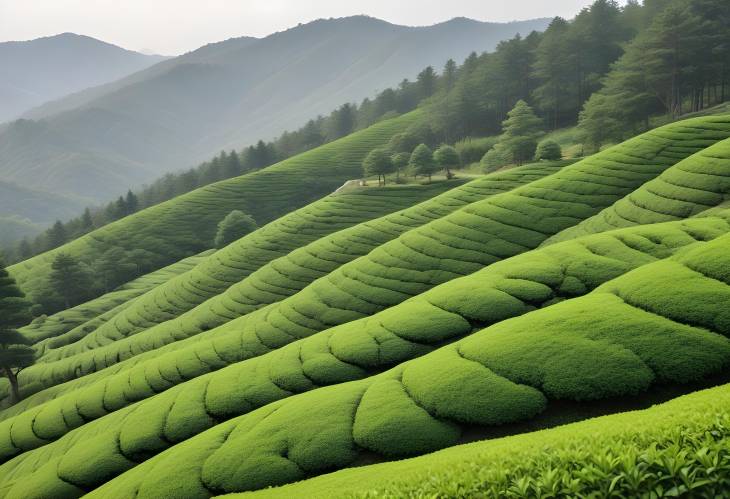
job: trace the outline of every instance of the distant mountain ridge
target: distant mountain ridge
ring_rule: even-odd
[[[222,149],[239,148],[259,139],[269,139],[345,102],[357,101],[414,76],[428,64],[440,67],[448,59],[463,60],[470,52],[490,50],[503,39],[545,28],[547,19],[501,24],[458,19],[427,27],[406,27],[363,16],[320,20],[261,38],[238,38],[204,46],[197,50],[157,64],[112,83],[86,90],[35,109],[24,116],[34,121],[16,121],[0,128],[0,179],[68,195],[90,197],[103,202],[133,186],[150,181],[165,172],[182,169],[206,159]]]
[[[29,110],[50,100],[118,79],[150,66],[166,58],[162,56],[141,54],[86,36],[69,33],[65,33],[28,41],[13,41],[0,43],[0,123],[17,118]]]

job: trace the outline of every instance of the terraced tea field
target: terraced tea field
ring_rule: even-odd
[[[730,367],[730,116],[702,116],[662,127],[574,163],[534,163],[473,179],[352,189],[268,216],[268,224],[219,251],[202,254],[145,277],[103,297],[23,329],[38,351],[37,363],[19,373],[26,399],[0,413],[0,497],[210,497],[232,493],[285,497],[531,496],[580,494],[607,488],[628,496],[661,486],[669,493],[698,492],[722,496],[730,488],[723,440],[727,430],[727,386]],[[319,171],[307,161],[337,162],[353,179],[364,154],[419,117],[419,112],[385,123],[272,168]],[[260,187],[263,171],[228,181],[241,186],[236,202],[255,202],[240,193]],[[186,199],[214,199],[206,187],[174,201],[195,212]],[[32,283],[43,258],[30,263],[21,284]],[[189,213],[192,227],[209,215]]]
[[[235,178],[215,183],[142,211],[106,226],[54,250],[39,255],[9,268],[27,294],[34,295],[40,290],[55,254],[64,252],[90,262],[114,247],[127,251],[143,249],[148,252],[149,263],[161,267],[209,248],[212,242],[217,223],[232,210],[238,209],[250,214],[262,226],[295,209],[304,206],[333,191],[347,180],[359,177],[363,158],[371,149],[386,144],[389,138],[420,118],[419,111],[384,122],[321,147],[294,157],[274,166]]]

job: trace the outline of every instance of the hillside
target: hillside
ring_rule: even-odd
[[[727,0],[594,1],[572,17],[492,25],[459,18],[434,26],[402,27],[365,16],[323,19],[262,38],[237,38],[215,43],[116,80],[46,103],[0,129],[0,207],[20,214],[0,217],[0,230],[30,231],[39,215],[81,200],[73,190],[124,184],[169,169],[204,161],[95,208],[5,252],[10,266],[0,265],[0,499],[93,498],[145,499],[278,498],[730,498],[730,32]],[[3,180],[2,170],[37,180],[38,188]],[[509,34],[538,24],[546,28],[523,37]],[[478,43],[494,50],[464,58]]]
[[[683,491],[690,487],[696,494],[706,497],[726,496],[730,490],[725,479],[728,468],[714,464],[727,462],[728,415],[727,408],[730,403],[730,386],[724,385],[694,393],[648,409],[603,417],[550,430],[459,446],[425,456],[391,463],[353,468],[283,487],[227,496],[232,499],[306,497],[449,497],[456,491],[466,497],[540,496],[557,492],[561,495],[585,494],[610,488],[620,497],[634,497],[651,490]],[[682,469],[672,465],[681,461]],[[690,477],[685,474],[688,469],[694,474]]]
[[[207,186],[175,199],[142,211],[99,229],[57,249],[40,255],[9,268],[28,294],[35,295],[43,291],[49,267],[55,255],[65,251],[87,261],[97,259],[112,248],[120,248],[126,251],[145,249],[148,253],[148,265],[158,268],[211,247],[217,223],[232,210],[240,209],[252,215],[261,226],[336,189],[347,180],[361,176],[361,161],[370,149],[386,143],[391,137],[419,118],[419,112],[414,113],[381,123],[370,128],[285,161],[269,168]]]
[[[519,459],[530,459],[535,467],[517,469],[528,477],[545,466],[530,449],[570,429],[528,433],[594,416],[645,407],[726,380],[730,371],[730,330],[728,325],[730,214],[725,206],[730,187],[730,117],[703,116],[659,128],[577,162],[529,164],[469,180],[437,181],[431,184],[359,188],[321,198],[294,211],[268,206],[271,223],[214,253],[202,256],[172,279],[147,278],[126,303],[118,290],[91,303],[71,325],[50,317],[46,329],[23,330],[34,335],[39,361],[19,374],[28,398],[0,413],[0,497],[54,496],[139,497],[206,497],[282,485],[348,467],[418,455],[476,440],[493,440],[422,458],[426,464],[447,456],[455,462],[475,459],[474,445],[505,456],[499,472],[513,477]],[[307,180],[324,158],[350,175],[365,150],[422,116],[415,113],[379,125],[269,169]],[[169,203],[200,218],[169,218],[154,229],[162,239],[171,237],[159,227],[203,227],[205,211],[230,209],[222,188],[249,193],[265,170],[202,189]],[[441,482],[424,485],[396,473],[410,464],[378,464],[376,481],[349,484],[347,491],[398,495],[413,487],[440,487]],[[669,426],[641,426],[665,409],[655,408],[575,426],[604,429],[594,448],[609,449],[611,418],[639,418],[637,426],[620,432],[620,438],[666,437]],[[292,491],[337,496],[335,475],[261,493],[289,498]],[[134,237],[139,221],[161,217],[154,207],[114,224]],[[443,484],[474,479],[459,466],[445,475]],[[79,242],[62,250],[93,254],[97,247]],[[614,212],[630,223],[597,226]],[[43,261],[36,261],[23,282],[31,284]],[[511,439],[529,444],[522,451],[507,451]],[[550,464],[565,467],[560,453]],[[188,196],[206,209],[195,209]]]
[[[114,81],[151,66],[165,59],[161,56],[147,55],[124,49],[96,39],[71,33],[65,33],[57,35],[25,41],[0,42],[0,123],[17,118],[30,110],[47,102],[93,87]]]
[[[546,19],[495,25],[460,19],[433,26],[417,28],[398,26],[367,17],[320,20],[259,39],[244,38],[224,41],[163,62],[131,76],[48,105],[26,114],[31,121],[8,124],[0,133],[0,179],[66,195],[75,195],[106,201],[131,187],[147,182],[168,171],[185,169],[225,149],[239,148],[260,139],[270,139],[344,103],[362,99],[415,75],[429,64],[440,67],[450,58],[463,59],[472,51],[492,50],[500,40],[546,27]]]

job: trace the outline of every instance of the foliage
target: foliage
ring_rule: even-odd
[[[480,162],[484,155],[495,146],[498,140],[496,136],[477,138],[468,137],[456,142],[454,146],[461,159],[462,164],[467,165],[474,163]]]
[[[368,153],[363,162],[363,169],[365,176],[373,176],[377,175],[379,184],[381,184],[381,177],[382,179],[382,185],[385,185],[385,175],[391,173],[396,170],[393,160],[392,160],[388,150],[384,148],[377,148]]]
[[[549,239],[546,244],[622,227],[627,227],[682,219],[698,215],[712,206],[720,205],[730,190],[730,178],[717,173],[730,167],[730,139],[725,139],[685,159],[596,215],[564,231]],[[700,141],[702,135],[690,128],[684,133],[695,134]]]
[[[67,383],[59,390],[52,390],[22,406],[29,408],[53,396],[56,402],[48,405],[42,404],[8,421],[6,428],[13,427],[16,436],[31,423],[41,432],[39,441],[30,431],[14,437],[3,452],[18,453],[16,445],[34,448],[62,435],[72,426],[84,425],[48,447],[19,456],[13,465],[45,455],[54,460],[58,449],[64,449],[69,439],[80,442],[76,450],[64,454],[64,465],[59,468],[64,483],[85,483],[84,487],[99,483],[92,470],[97,469],[101,460],[117,463],[106,468],[115,474],[127,469],[131,464],[167,448],[166,440],[187,439],[206,427],[227,435],[231,426],[214,426],[217,421],[256,409],[275,410],[290,431],[307,439],[307,425],[291,426],[286,416],[289,410],[278,409],[278,398],[325,385],[359,378],[367,374],[424,354],[430,345],[436,346],[470,333],[475,328],[491,325],[479,338],[493,338],[505,343],[505,349],[499,350],[496,342],[483,348],[473,335],[462,341],[460,351],[469,354],[471,360],[464,365],[457,358],[439,356],[451,354],[448,346],[432,355],[435,360],[422,364],[421,373],[393,378],[382,374],[383,392],[374,401],[389,396],[403,408],[403,416],[431,427],[434,419],[418,409],[433,410],[447,418],[446,425],[435,425],[430,433],[414,429],[413,433],[406,433],[401,429],[408,427],[399,423],[400,438],[378,439],[378,431],[389,432],[394,416],[383,413],[383,420],[364,417],[362,425],[355,433],[352,428],[331,432],[330,423],[345,420],[343,414],[352,414],[352,404],[339,406],[341,393],[348,401],[353,394],[346,385],[330,386],[331,392],[315,391],[290,399],[300,401],[305,412],[311,406],[323,409],[316,418],[323,435],[358,435],[359,440],[379,452],[400,454],[412,449],[436,448],[453,438],[453,419],[470,421],[475,407],[471,401],[490,401],[481,421],[501,421],[513,414],[534,414],[544,403],[536,393],[520,387],[520,379],[514,389],[500,380],[500,376],[529,372],[520,362],[536,362],[543,358],[557,359],[556,355],[547,355],[539,348],[556,349],[567,352],[572,350],[531,335],[550,330],[548,324],[564,324],[564,317],[574,315],[559,307],[575,307],[575,317],[587,317],[588,311],[600,309],[595,302],[620,292],[621,299],[607,302],[612,306],[606,307],[606,330],[595,327],[587,328],[579,323],[565,324],[566,330],[554,336],[574,339],[574,334],[610,333],[610,321],[618,317],[647,334],[660,335],[662,321],[644,323],[642,315],[620,307],[623,300],[636,300],[634,289],[650,291],[655,288],[640,285],[648,276],[637,278],[636,284],[628,279],[617,292],[611,289],[593,292],[593,298],[586,297],[555,304],[563,299],[584,294],[592,288],[628,270],[626,260],[638,265],[669,256],[675,251],[699,241],[710,240],[727,230],[727,222],[720,219],[698,220],[678,232],[643,229],[632,236],[625,234],[612,239],[612,245],[604,239],[594,241],[586,247],[581,244],[574,245],[590,260],[584,261],[573,253],[548,259],[554,263],[549,265],[539,260],[529,265],[530,260],[511,262],[507,257],[526,251],[510,241],[520,241],[529,247],[535,247],[546,238],[545,234],[534,236],[537,228],[559,232],[561,227],[573,225],[575,216],[586,218],[642,184],[649,177],[659,175],[668,165],[681,160],[676,156],[687,155],[721,139],[726,125],[720,118],[700,118],[680,125],[672,125],[640,137],[621,146],[561,169],[549,176],[538,170],[550,168],[549,164],[519,168],[495,175],[489,189],[504,188],[509,178],[513,184],[544,177],[521,187],[474,202],[422,226],[402,232],[394,239],[377,246],[366,255],[356,255],[344,265],[326,268],[319,266],[329,261],[304,259],[306,255],[321,251],[312,246],[292,256],[293,261],[325,270],[316,276],[309,274],[310,284],[294,295],[279,294],[269,307],[248,313],[206,333],[192,325],[192,316],[170,324],[168,328],[153,328],[125,339],[117,337],[112,345],[99,343],[94,350],[39,368],[27,380],[62,380],[70,373],[90,373],[74,382]],[[676,382],[691,378],[697,370],[697,362],[680,356],[693,354],[692,349],[676,349],[674,360],[687,367],[681,370],[677,365],[659,364],[652,360],[651,375],[641,365],[620,353],[621,348],[604,351],[603,372],[622,377],[619,386],[628,393],[651,386],[650,377],[673,376]],[[547,378],[536,381],[547,398],[567,396],[580,400],[595,392],[600,397],[616,396],[615,388],[600,375],[584,387],[579,384],[561,382],[557,373],[566,366],[567,359],[552,370],[542,365],[540,370]],[[485,267],[484,272],[500,272],[500,265],[509,272],[508,279],[480,275],[471,283],[457,285],[440,295],[433,305],[408,299],[426,291],[436,284],[447,282]],[[504,398],[482,395],[472,398],[459,395],[457,387],[477,385],[466,382],[448,380],[460,373],[470,376],[488,376],[478,386],[501,386],[506,390]],[[121,433],[123,460],[112,446],[94,447],[93,451],[89,450],[87,436],[102,436],[101,428],[120,428],[126,419],[130,433]],[[705,334],[702,345],[694,351],[702,358],[700,363],[709,373],[718,366],[716,355],[722,356],[725,346]],[[306,458],[315,465],[311,473],[319,472],[321,460],[337,464],[348,460],[353,448],[351,443],[330,445],[327,439],[327,456]],[[491,377],[478,369],[473,372],[450,366],[454,361],[460,366],[472,365],[475,358],[471,351],[501,352],[496,360],[489,358],[490,368],[498,377]],[[713,317],[717,306],[725,299],[720,287],[708,294],[718,300],[703,299],[703,311],[698,315],[700,328],[709,327],[703,317]],[[254,448],[259,443],[260,453],[266,453],[268,428],[279,432],[277,423],[267,420],[255,439],[241,430],[242,437]],[[302,280],[298,278],[276,281],[250,281],[251,289],[265,290]],[[148,411],[164,417],[167,430],[164,439],[153,438],[159,428]],[[692,273],[684,272],[673,286],[689,290],[702,288],[683,279],[692,279]],[[653,283],[656,275],[678,276],[685,263],[681,263],[673,270],[660,269],[649,273]],[[446,196],[441,206],[446,207],[474,188],[468,183],[461,192]],[[329,259],[338,254],[330,248],[348,248],[344,239],[335,238],[324,255]],[[409,397],[417,397],[418,403],[412,404],[400,395],[394,382],[407,383]],[[76,404],[84,416],[77,418],[67,411],[64,419],[59,419],[59,408],[68,407],[70,411]],[[139,475],[151,476],[144,463],[128,482],[112,481],[118,485],[134,482]],[[176,462],[180,460],[180,453],[198,440],[194,439],[175,445]],[[192,474],[189,482],[165,479],[161,483],[176,483],[182,486],[199,483],[199,475]],[[698,303],[693,297],[677,294],[676,306],[686,303]],[[695,135],[685,133],[688,129],[704,130],[708,137],[700,142]],[[531,313],[507,322],[503,319],[528,312],[534,308],[542,308],[540,316]],[[109,364],[117,362],[113,377],[109,371],[89,372]],[[353,320],[362,319],[385,310],[366,326]],[[233,481],[246,472],[240,470],[231,475],[222,468],[221,477],[230,476]],[[590,342],[574,350],[585,355],[592,352]],[[661,309],[672,317],[681,317],[683,310]],[[565,261],[575,265],[569,275],[562,275]],[[684,341],[689,331],[680,327],[677,331],[679,341]],[[518,355],[526,356],[525,343],[536,350],[524,361]],[[194,453],[186,462],[202,463],[204,458]],[[642,306],[657,302],[649,293],[641,302]],[[413,220],[413,214],[398,215],[391,220]],[[544,321],[534,327],[521,323],[529,317],[534,321]],[[429,358],[422,357],[395,369],[403,369]],[[269,269],[278,269],[278,275],[287,268],[276,262]],[[388,309],[404,301],[403,309],[393,308],[392,314],[386,314]],[[86,426],[82,422],[100,418],[99,424]],[[331,335],[338,330],[332,326],[342,326],[336,342]],[[115,440],[114,434],[103,432],[103,439]],[[424,206],[422,213],[433,213],[434,206]],[[245,303],[255,296],[248,293],[240,298]],[[507,217],[508,210],[519,214],[515,220]],[[224,452],[216,463],[230,461]],[[579,215],[576,206],[591,206]],[[291,476],[288,471],[279,470],[278,477]],[[659,340],[652,336],[644,338],[649,344]],[[370,240],[359,233],[348,237]],[[132,404],[151,396],[149,403]],[[130,412],[138,407],[143,409],[133,417]],[[258,417],[255,410],[242,417]],[[636,162],[637,147],[641,152],[641,161]],[[447,367],[447,373],[439,373],[438,366]],[[98,457],[91,461],[88,452],[95,452]],[[208,467],[213,471],[220,466],[211,462]],[[486,256],[485,251],[499,254],[504,256]],[[619,182],[613,174],[618,171],[622,173]],[[663,282],[657,289],[671,289]],[[271,475],[259,476],[267,483]],[[374,230],[368,234],[381,234],[383,230]],[[372,229],[387,227],[381,222]],[[154,396],[159,390],[164,392],[158,399]],[[642,351],[640,355],[651,355],[652,351]],[[177,407],[172,414],[166,410],[170,407]],[[367,340],[372,333],[378,341]],[[223,311],[230,302],[221,302]],[[292,343],[306,337],[312,338],[302,342]],[[205,374],[229,366],[218,373]],[[426,275],[431,275],[429,282],[423,282]],[[494,307],[484,307],[485,303],[494,303]],[[238,387],[241,391],[231,391],[232,386]],[[704,261],[718,261],[714,256]],[[586,184],[591,186],[590,192],[585,191]],[[289,452],[291,458],[296,460],[295,453]],[[453,398],[447,398],[444,393],[453,394]],[[239,486],[229,482],[235,491]],[[602,269],[598,273],[586,269]],[[107,417],[103,416],[110,410],[114,411]],[[286,461],[279,461],[288,469]],[[189,382],[192,377],[200,381]],[[677,265],[673,260],[667,265]],[[201,311],[211,306],[209,302]],[[284,403],[289,407],[289,398]],[[192,417],[193,412],[201,417]],[[560,205],[564,211],[557,211]]]
[[[539,143],[537,149],[535,156],[535,160],[558,160],[562,159],[562,152],[561,148],[559,144],[553,140],[546,140]]]
[[[667,2],[668,6],[654,17],[649,27],[640,33],[628,46],[624,55],[620,58],[606,78],[603,88],[589,99],[581,114],[580,126],[588,143],[597,147],[604,143],[619,140],[641,128],[647,128],[650,115],[663,112],[676,118],[686,111],[697,111],[726,100],[728,76],[730,65],[730,39],[726,27],[730,17],[726,3],[721,0],[678,0],[673,2]]]
[[[541,132],[542,121],[537,117],[525,101],[520,100],[508,114],[506,119],[503,123],[503,134],[500,138],[500,143],[518,165],[533,158],[537,144],[537,138]]]
[[[514,163],[513,156],[503,143],[497,143],[497,144],[486,153],[485,153],[480,162],[481,169],[485,173],[490,173],[510,164]]]
[[[227,215],[221,221],[218,225],[218,229],[214,241],[214,246],[219,249],[228,245],[254,231],[258,228],[255,220],[249,215],[239,210],[233,210]]]
[[[717,271],[727,265],[729,237],[723,236],[681,256],[648,264],[607,283],[585,297],[569,300],[491,327],[382,374],[360,381],[348,382],[294,396],[217,425],[98,488],[91,496],[127,496],[132,489],[141,497],[168,496],[181,486],[192,496],[206,497],[197,483],[212,491],[237,492],[295,481],[330,469],[346,467],[358,458],[359,449],[390,457],[421,453],[456,443],[463,425],[493,426],[533,418],[552,400],[586,401],[644,394],[660,383],[687,385],[722,371],[730,365],[729,325],[715,323],[713,317],[721,313],[730,294],[728,283],[716,281]],[[69,451],[57,464],[63,480],[76,483],[88,474],[79,466],[91,456],[80,448]],[[274,387],[284,378],[306,384],[317,363],[303,369],[307,376],[280,363],[287,357],[282,350],[274,372]],[[129,434],[122,428],[120,439],[122,449],[150,439],[138,435],[129,421]],[[695,327],[684,324],[689,314],[699,322]],[[318,350],[301,349],[307,359]],[[654,287],[656,276],[664,276],[660,286]],[[713,297],[705,302],[696,299],[699,295]],[[393,413],[382,408],[391,406],[399,408]]]
[[[446,176],[447,178],[451,178],[452,174],[451,170],[459,168],[461,165],[461,159],[454,147],[447,145],[442,145],[435,151],[433,156],[436,163],[441,169],[445,170]]]
[[[0,261],[0,368],[11,385],[11,402],[16,402],[20,400],[20,396],[17,378],[18,370],[34,363],[34,352],[27,344],[27,339],[16,330],[30,319],[30,304],[17,286],[14,280],[4,268],[2,261]]]
[[[432,174],[433,174],[438,170],[438,166],[434,158],[432,150],[425,144],[420,144],[412,152],[409,162],[409,167],[414,176],[427,176],[430,182]]]
[[[59,252],[56,255],[51,265],[51,271],[48,278],[48,284],[51,292],[62,299],[67,309],[80,303],[90,296],[92,289],[92,273],[88,266],[83,263],[75,257],[65,253]]]

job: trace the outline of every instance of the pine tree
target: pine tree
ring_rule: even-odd
[[[119,197],[114,204],[112,209],[114,216],[114,220],[120,219],[124,217],[128,214],[127,209],[126,202],[123,196],[119,196]]]
[[[139,207],[139,202],[137,196],[129,189],[125,201],[125,210],[127,215],[132,214],[138,211]]]
[[[235,150],[231,150],[226,159],[224,167],[224,178],[233,178],[241,175],[242,171],[240,159],[238,155]]]
[[[456,63],[453,59],[449,59],[446,63],[443,70],[442,77],[442,85],[444,90],[448,92],[452,90],[456,82],[457,78],[457,74],[458,68]]]
[[[94,224],[90,209],[87,207],[84,212],[81,218],[81,222],[82,232],[86,233],[92,230]]]
[[[525,101],[520,100],[508,114],[508,118],[503,123],[503,127],[504,133],[500,142],[509,152],[516,163],[521,164],[525,161],[533,158],[537,144],[537,139],[541,132],[542,120],[535,115],[531,107]]]
[[[545,32],[537,49],[534,67],[534,76],[542,83],[533,91],[539,108],[550,113],[553,130],[559,127],[565,109],[575,102],[575,96],[577,92],[573,75],[574,67],[573,52],[568,38],[569,24],[564,18],[555,17]]]
[[[17,375],[21,369],[30,365],[34,362],[34,350],[28,346],[28,340],[16,329],[30,321],[30,304],[25,298],[14,280],[5,269],[3,264],[0,260],[0,367],[10,383],[11,389],[11,402],[14,403],[20,400],[20,396]]]
[[[65,227],[61,221],[57,220],[51,228],[47,230],[46,235],[46,250],[53,249],[61,246],[66,243],[67,239],[67,235]]]
[[[21,261],[25,260],[33,256],[33,250],[31,245],[27,237],[24,237],[18,244],[16,251],[16,253]]]
[[[437,76],[432,66],[429,66],[420,72],[417,78],[417,82],[420,100],[430,97],[435,93],[436,89]]]
[[[327,137],[330,141],[335,140],[350,134],[355,130],[356,120],[356,107],[352,104],[348,103],[343,105],[332,113],[328,121],[328,130]]]
[[[58,296],[62,297],[66,308],[69,308],[80,303],[88,296],[93,284],[91,273],[87,266],[82,263],[77,259],[65,253],[58,253],[51,265],[51,271],[49,277],[49,283],[51,288]]]
[[[438,168],[434,160],[432,150],[425,144],[421,144],[416,147],[412,154],[409,162],[409,166],[414,174],[417,175],[427,176],[430,183],[432,174],[436,172]]]

